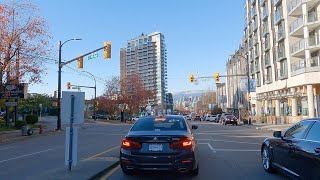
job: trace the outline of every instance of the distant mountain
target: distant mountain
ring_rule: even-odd
[[[179,92],[173,93],[173,99],[175,100],[179,100],[181,96],[188,97],[190,96],[195,97],[199,97],[204,93],[201,91],[182,91],[184,92]]]

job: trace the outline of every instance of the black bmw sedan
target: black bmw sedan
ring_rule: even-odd
[[[120,163],[123,173],[132,175],[135,171],[140,170],[163,171],[173,171],[185,174],[185,173],[189,173],[192,175],[197,175],[199,171],[197,147],[195,138],[186,120],[181,116],[169,116],[161,117],[152,116],[148,117],[140,118],[132,127],[122,141],[120,152]],[[192,129],[196,129],[199,127],[193,124]]]
[[[267,138],[262,144],[261,152],[263,168],[269,173],[274,172],[275,169],[278,169],[286,173],[292,177],[296,179],[320,180],[320,118],[315,118],[313,119],[306,119],[294,125],[285,132],[277,131],[273,133],[274,138]]]

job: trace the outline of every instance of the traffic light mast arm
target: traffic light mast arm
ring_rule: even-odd
[[[96,87],[88,86],[81,86],[75,85],[71,85],[71,87],[78,87],[89,88],[93,88],[94,89]]]
[[[64,67],[63,66],[75,61],[79,59],[80,58],[82,58],[93,53],[103,49],[106,48],[108,48],[108,46],[104,46],[102,47],[87,53],[83,55],[70,60],[65,62],[62,62],[60,65],[60,67]]]
[[[219,77],[228,77],[241,76],[247,76],[247,74],[240,74],[238,75],[219,75]],[[210,78],[214,78],[214,76],[204,76],[202,77],[196,77],[199,79],[205,79]]]

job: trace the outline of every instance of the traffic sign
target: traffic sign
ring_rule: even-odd
[[[17,106],[17,102],[6,102],[6,106]]]

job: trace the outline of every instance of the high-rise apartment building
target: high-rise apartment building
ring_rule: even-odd
[[[144,86],[147,90],[151,90],[154,94],[155,98],[149,100],[150,104],[155,106],[153,107],[157,109],[157,113],[163,113],[165,109],[166,102],[167,82],[167,55],[164,35],[159,32],[155,32],[147,35],[142,34],[142,35],[134,39],[128,41],[125,47],[120,49],[120,78],[124,79],[134,75],[138,75],[140,80]]]
[[[319,16],[320,0],[245,0],[245,15],[244,44],[245,54],[250,64],[250,77],[256,80],[256,96],[252,98],[257,102],[251,106],[251,111],[255,111],[258,116],[267,114],[269,123],[293,123],[305,117],[311,117],[320,116],[320,23]]]

